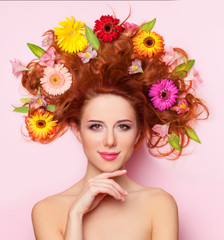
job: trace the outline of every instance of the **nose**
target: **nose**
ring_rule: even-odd
[[[113,129],[107,129],[107,131],[105,133],[104,142],[104,146],[111,147],[112,147],[116,146],[117,142],[116,141],[116,137]]]

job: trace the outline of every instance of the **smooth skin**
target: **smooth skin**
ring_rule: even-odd
[[[85,105],[81,119],[81,124],[80,128],[76,130],[77,139],[81,142],[88,161],[86,173],[82,179],[64,192],[48,197],[36,203],[33,208],[32,213],[32,217],[34,232],[37,240],[178,240],[178,214],[176,202],[172,196],[163,190],[154,188],[146,187],[139,184],[127,177],[125,169],[125,164],[130,158],[135,148],[135,144],[138,139],[138,128],[136,120],[135,111],[127,100],[119,96],[108,94],[106,95],[100,95],[92,99]],[[112,161],[105,160],[99,153],[102,152],[115,152],[120,154]]]

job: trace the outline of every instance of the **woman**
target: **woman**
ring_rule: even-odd
[[[163,38],[159,35],[151,32],[154,20],[142,26],[126,23],[118,24],[119,20],[109,16],[103,16],[95,22],[94,33],[89,28],[83,29],[84,24],[71,18],[59,24],[64,28],[57,28],[53,31],[46,32],[45,43],[49,43],[46,52],[34,45],[28,46],[41,59],[37,62],[33,61],[23,70],[22,84],[34,97],[27,100],[23,107],[28,107],[28,115],[25,120],[27,129],[32,140],[47,143],[59,137],[69,128],[73,130],[77,138],[81,143],[88,161],[86,174],[80,181],[65,191],[38,202],[33,208],[32,216],[35,235],[37,240],[54,239],[75,240],[102,239],[135,239],[170,240],[178,239],[178,220],[177,207],[174,199],[171,195],[160,189],[149,188],[136,183],[126,176],[125,164],[144,139],[150,149],[158,149],[157,155],[170,156],[174,153],[178,157],[189,142],[190,138],[199,141],[194,131],[189,125],[200,115],[199,109],[208,110],[200,99],[196,98],[192,91],[192,85],[193,79],[188,82],[183,81],[195,61],[188,59],[187,55],[182,49],[173,49],[173,55],[164,50]],[[167,153],[161,151],[167,144],[171,147]]]

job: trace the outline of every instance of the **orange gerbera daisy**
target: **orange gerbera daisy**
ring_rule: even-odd
[[[26,127],[29,133],[29,134],[33,140],[39,140],[39,141],[48,139],[51,136],[49,135],[53,135],[56,131],[57,120],[55,121],[53,121],[54,114],[50,113],[51,112],[42,113],[39,109],[35,111],[33,116],[31,117],[26,117],[25,123],[26,121]]]
[[[133,38],[133,39],[134,50],[140,55],[144,55],[146,57],[151,58],[156,55],[157,55],[158,52],[163,52],[164,48],[163,39],[163,37],[153,32],[143,30]]]

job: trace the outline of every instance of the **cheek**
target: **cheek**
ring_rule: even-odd
[[[81,135],[83,147],[88,149],[91,150],[91,148],[92,148],[99,145],[102,141],[102,134],[98,133],[99,134],[95,134],[90,132],[87,132]]]

